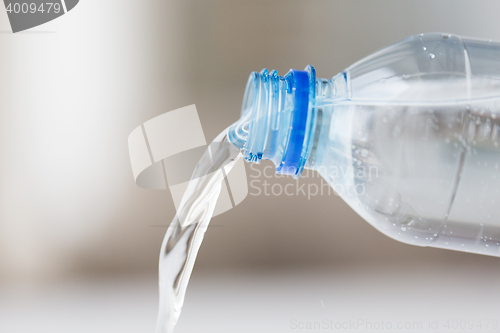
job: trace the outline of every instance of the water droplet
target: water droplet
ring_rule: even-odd
[[[368,155],[368,151],[365,149],[364,148],[361,152],[361,154],[364,158],[365,157]]]
[[[400,126],[396,125],[393,129],[392,135],[395,137],[399,135],[401,131],[401,130]]]
[[[421,48],[425,51],[427,48],[425,47]]]
[[[429,58],[434,59],[435,57],[436,56],[432,53],[429,53]]]

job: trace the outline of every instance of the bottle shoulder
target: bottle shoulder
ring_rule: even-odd
[[[319,97],[328,97],[337,101],[343,100],[356,101],[386,101],[404,103],[443,102],[447,101],[480,98],[500,97],[500,43],[461,37],[449,34],[431,33],[413,36],[388,46],[357,62],[338,75],[329,80],[330,89],[317,90],[323,93]],[[322,82],[319,88],[327,86],[326,82]]]

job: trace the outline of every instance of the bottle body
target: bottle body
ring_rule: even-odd
[[[478,41],[445,34],[425,34],[411,37],[379,51],[355,64],[330,80],[316,79],[312,117],[314,121],[308,142],[309,148],[305,168],[316,170],[357,213],[381,232],[397,240],[414,245],[437,247],[496,256],[500,256],[500,45],[489,41]]]
[[[500,171],[500,146],[491,137],[497,135],[500,124],[500,100],[483,103],[446,105],[430,108],[424,105],[402,106],[383,104],[348,104],[337,107],[329,125],[328,141],[325,145],[321,161],[306,167],[316,170],[357,213],[383,233],[398,240],[415,245],[440,247],[500,256]],[[492,118],[490,112],[484,110],[494,110],[498,117]]]

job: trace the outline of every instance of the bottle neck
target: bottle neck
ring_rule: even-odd
[[[336,87],[335,76],[332,80],[316,79],[315,70],[312,66],[307,66],[305,71],[291,70],[284,76],[279,76],[275,70],[269,73],[266,68],[259,73],[254,72],[250,75],[246,88],[242,106],[241,118],[229,128],[229,138],[232,143],[243,151],[243,156],[247,161],[258,163],[263,159],[270,160],[275,164],[277,173],[291,175],[296,179],[300,176],[309,159],[314,156],[319,134],[320,127],[325,127],[318,118],[317,106],[319,101],[331,100],[342,87]]]

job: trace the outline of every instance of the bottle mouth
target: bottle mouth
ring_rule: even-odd
[[[243,100],[240,119],[229,128],[229,138],[232,143],[243,151],[243,157],[250,162],[260,163],[261,159],[270,160],[275,164],[277,173],[291,175],[298,179],[301,174],[311,148],[310,139],[315,120],[315,112],[314,108],[316,75],[313,66],[307,66],[305,70],[291,70],[284,76],[279,76],[275,70],[269,72],[264,68],[260,73],[252,72],[248,80]]]

